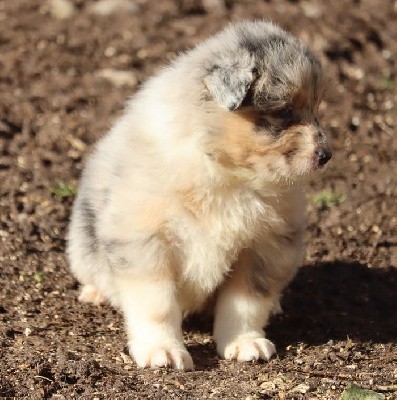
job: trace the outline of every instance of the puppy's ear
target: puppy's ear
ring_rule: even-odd
[[[248,52],[242,51],[226,56],[220,56],[218,60],[213,65],[207,69],[207,74],[204,79],[204,83],[211,94],[220,106],[231,111],[236,110],[242,103],[252,83],[256,77],[253,58]]]

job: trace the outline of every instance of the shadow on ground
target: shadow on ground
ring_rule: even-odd
[[[379,269],[373,269],[361,264],[337,261],[335,262],[303,267],[285,293],[282,300],[283,314],[273,317],[266,330],[269,337],[276,343],[279,349],[289,345],[301,343],[308,345],[319,345],[324,344],[331,340],[345,340],[349,338],[355,341],[364,341],[378,343],[397,342],[397,268]],[[185,330],[208,333],[212,331],[212,324],[209,318],[196,316],[186,321]],[[215,350],[213,345],[200,345],[199,348],[188,348],[194,353],[208,352],[210,355]]]
[[[284,314],[274,317],[267,330],[269,336],[280,346],[302,342],[308,345],[316,345],[325,343],[331,340],[344,340],[348,337],[353,340],[381,343],[395,342],[397,338],[397,268],[379,269],[373,269],[361,264],[337,261],[335,262],[303,267],[284,295],[282,302]]]

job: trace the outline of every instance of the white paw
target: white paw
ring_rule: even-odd
[[[225,347],[224,352],[224,358],[228,360],[236,360],[242,362],[256,360],[260,359],[269,360],[272,355],[276,353],[276,348],[272,342],[265,338],[260,337],[258,338],[248,338],[240,339],[236,340]]]
[[[192,358],[184,346],[178,343],[176,344],[161,345],[150,347],[137,343],[133,343],[131,352],[139,368],[144,368],[148,367],[152,368],[171,367],[177,370],[193,370],[194,366]]]
[[[99,305],[104,302],[105,299],[95,286],[91,285],[84,285],[81,290],[78,300],[81,302],[87,303],[91,303],[95,305]]]

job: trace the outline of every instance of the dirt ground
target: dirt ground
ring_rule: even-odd
[[[210,11],[194,0],[136,0],[134,8],[103,16],[92,13],[93,0],[74,0],[74,13],[67,19],[56,18],[48,0],[0,0],[0,334],[0,397],[44,399],[338,399],[349,382],[383,393],[387,399],[397,399],[397,181],[396,101],[397,2],[389,0],[364,0],[306,1],[300,0],[228,1],[225,10]],[[69,272],[65,257],[65,235],[73,197],[67,193],[76,185],[91,145],[104,133],[119,114],[124,102],[146,78],[179,52],[192,46],[232,21],[245,18],[270,18],[303,39],[321,57],[329,82],[327,96],[321,108],[321,118],[332,139],[334,157],[328,170],[308,187],[307,255],[305,264],[283,297],[284,314],[274,317],[267,329],[268,337],[277,344],[278,355],[268,363],[239,364],[222,360],[216,355],[209,320],[192,318],[185,325],[185,340],[197,366],[196,372],[183,373],[164,370],[137,370],[128,354],[121,315],[109,306],[95,307],[77,302],[78,284]],[[109,69],[130,72],[121,83],[109,78]],[[332,191],[334,198],[319,206],[324,190]],[[55,189],[60,181],[67,185],[65,194]]]

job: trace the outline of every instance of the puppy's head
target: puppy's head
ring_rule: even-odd
[[[207,101],[215,103],[217,126],[216,132],[209,139],[207,151],[212,158],[224,166],[235,171],[244,170],[274,181],[283,180],[293,181],[323,167],[331,157],[331,152],[325,135],[317,119],[318,107],[322,98],[324,81],[320,64],[313,54],[299,40],[272,24],[263,22],[237,24],[229,28],[220,38],[224,45],[229,40],[235,43],[224,48],[218,44],[218,51],[211,66],[207,68],[204,81],[208,96]]]

